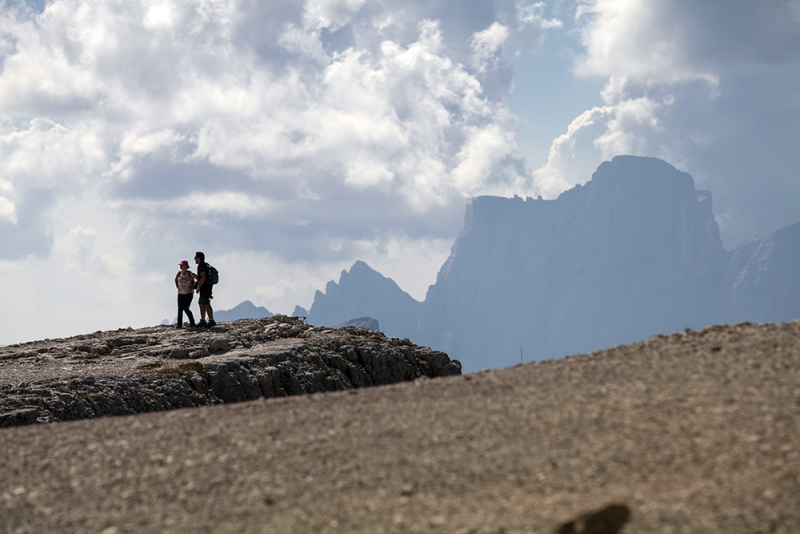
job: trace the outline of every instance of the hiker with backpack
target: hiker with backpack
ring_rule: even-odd
[[[176,275],[175,280],[175,284],[178,290],[178,311],[176,328],[183,328],[183,313],[185,311],[188,318],[190,327],[196,327],[193,315],[190,309],[193,297],[194,286],[198,277],[188,269],[189,265],[188,261],[182,260],[179,264],[180,270]]]
[[[213,310],[209,301],[213,298],[212,293],[213,285],[218,279],[215,269],[205,262],[205,253],[197,251],[195,257],[195,261],[197,265],[197,275],[198,279],[196,288],[196,292],[200,295],[198,301],[201,315],[201,319],[197,326],[202,327],[214,327],[216,323],[213,318]],[[208,322],[206,322],[206,315],[208,315]]]

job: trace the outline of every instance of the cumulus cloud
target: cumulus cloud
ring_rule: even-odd
[[[491,26],[484,30],[473,34],[471,45],[473,50],[473,58],[472,62],[477,72],[484,74],[488,71],[496,67],[499,60],[498,54],[503,44],[508,38],[510,33],[507,27],[495,21]]]
[[[563,26],[562,21],[556,18],[546,19],[544,15],[546,4],[545,2],[535,2],[529,4],[521,1],[516,4],[517,18],[521,26],[534,25],[544,29],[555,28],[559,28]]]
[[[273,37],[273,44],[298,58],[277,71],[241,43],[242,19],[246,16],[225,2],[84,3],[61,0],[50,3],[41,15],[11,11],[2,24],[16,42],[14,52],[7,55],[0,83],[0,108],[6,112],[6,122],[30,121],[28,130],[11,129],[1,140],[8,182],[17,188],[24,173],[27,187],[35,181],[57,180],[59,173],[82,181],[135,182],[154,166],[208,163],[219,169],[247,174],[246,194],[257,193],[279,181],[278,189],[303,189],[306,199],[323,198],[317,191],[330,188],[332,182],[346,189],[373,190],[377,201],[421,214],[479,192],[481,182],[493,172],[488,160],[500,165],[514,140],[503,136],[503,144],[493,144],[499,155],[483,154],[480,176],[464,179],[463,158],[477,158],[476,147],[465,144],[479,137],[495,139],[509,118],[501,103],[486,98],[480,82],[463,65],[449,58],[439,21],[426,18],[416,24],[417,38],[406,43],[387,39],[376,49],[324,50],[320,33],[341,31],[364,8],[364,0],[308,1],[299,14],[290,11]],[[498,50],[508,32],[499,23],[474,36],[485,61]],[[263,16],[263,8],[245,4],[239,7]],[[163,200],[171,210],[174,200],[169,194]],[[192,192],[170,190],[188,199]]]
[[[527,180],[522,163],[510,157],[515,148],[512,117],[501,100],[511,89],[510,68],[503,55],[539,44],[546,29],[557,25],[544,18],[541,4],[483,0],[467,4],[460,1],[274,0],[111,1],[51,0],[34,9],[22,2],[0,0],[0,234],[3,240],[2,267],[13,270],[30,254],[95,274],[75,279],[75,286],[110,283],[133,270],[145,272],[138,279],[164,282],[159,269],[172,264],[178,250],[204,248],[221,258],[256,257],[283,264],[343,268],[365,254],[364,242],[384,255],[371,256],[374,263],[386,265],[390,250],[425,250],[456,235],[468,197],[487,192],[510,193]],[[141,295],[158,301],[155,291]],[[271,272],[286,275],[290,267]]]
[[[800,141],[800,130],[793,126],[800,118],[800,17],[800,5],[792,0],[763,3],[738,2],[724,8],[712,3],[687,3],[674,0],[635,1],[581,0],[576,9],[577,30],[585,51],[575,61],[575,72],[581,76],[601,76],[608,80],[602,95],[606,105],[588,110],[574,120],[565,134],[553,141],[547,166],[535,171],[533,191],[552,197],[568,186],[586,181],[597,164],[620,153],[660,157],[692,174],[700,186],[710,189],[715,195],[715,210],[728,247],[757,233],[765,234],[800,217],[800,190],[797,171],[800,157],[794,148]]]

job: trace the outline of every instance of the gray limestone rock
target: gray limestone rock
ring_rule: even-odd
[[[49,340],[0,348],[0,427],[130,414],[249,400],[348,389],[460,374],[460,363],[439,352],[368,329],[353,326],[337,329],[311,326],[296,318],[277,316],[263,319],[245,319],[219,325],[209,329],[177,329],[168,326],[102,332],[65,339]]]

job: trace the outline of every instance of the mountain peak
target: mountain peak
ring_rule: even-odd
[[[328,281],[325,293],[317,291],[308,314],[308,321],[313,324],[332,327],[355,318],[368,317],[376,319],[388,335],[404,333],[416,323],[421,304],[405,292],[390,278],[385,277],[360,260],[355,262],[349,271],[342,271],[339,282]]]
[[[467,209],[464,227],[424,304],[421,341],[459,357],[470,371],[485,365],[491,353],[494,367],[519,363],[521,346],[531,359],[540,359],[593,350],[647,338],[654,332],[682,330],[687,327],[704,326],[717,302],[727,258],[711,208],[710,193],[696,190],[691,176],[656,158],[621,156],[600,165],[590,181],[551,200],[487,197],[476,198]]]

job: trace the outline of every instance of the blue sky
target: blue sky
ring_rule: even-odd
[[[359,0],[145,0],[0,1],[0,277],[6,281],[0,315],[0,344],[122,327],[151,325],[175,314],[173,278],[179,261],[202,249],[222,274],[214,305],[229,309],[246,298],[275,312],[289,313],[295,305],[310,306],[314,291],[361,258],[420,300],[449,252],[470,198],[483,194],[555,197],[570,186],[587,181],[599,163],[621,153],[659,157],[694,176],[697,187],[710,189],[726,247],[800,219],[800,3],[796,0],[683,2],[678,0],[429,0],[425,1]]]

